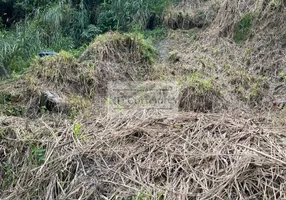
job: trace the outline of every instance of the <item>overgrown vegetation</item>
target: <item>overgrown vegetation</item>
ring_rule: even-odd
[[[76,93],[81,94],[88,96],[94,92],[94,86],[96,81],[93,77],[93,69],[88,66],[84,66],[79,64],[76,59],[72,54],[62,51],[56,56],[45,57],[44,59],[39,58],[35,58],[32,63],[30,72],[26,74],[27,83],[29,88],[31,91],[48,90],[48,89],[55,90],[59,92],[64,92],[68,94],[72,94]]]
[[[85,60],[91,60],[103,62],[110,62],[125,63],[141,65],[148,66],[154,63],[156,56],[156,51],[152,44],[143,38],[142,34],[121,34],[117,32],[109,32],[109,33],[99,36],[93,42],[82,55],[80,59],[81,62]]]
[[[17,1],[13,2],[0,1],[0,3],[3,7],[0,12],[4,26],[0,30],[1,37],[0,44],[0,68],[1,76],[6,76],[13,71],[18,72],[22,72],[29,67],[31,59],[40,51],[48,50],[57,51],[63,50],[72,52],[78,55],[76,49],[92,41],[95,36],[112,30],[125,31],[133,31],[135,26],[139,30],[154,29],[156,26],[161,24],[163,12],[174,0],[147,0],[135,1],[131,0],[111,1],[105,1],[101,0],[97,1],[84,0],[76,1],[60,0],[58,1]],[[14,23],[10,23],[10,20],[15,19]]]
[[[285,199],[286,184],[285,117],[286,94],[285,57],[285,41],[286,29],[284,4],[281,0],[263,1],[228,0],[187,0],[183,1],[127,0],[114,1],[110,0],[36,0],[22,1],[0,0],[1,31],[0,50],[0,69],[3,74],[10,74],[12,78],[0,82],[0,199],[126,199],[142,200],[229,199]],[[35,55],[42,50],[58,51],[59,55],[40,58]],[[110,90],[110,82],[119,86]],[[124,83],[131,83],[131,87],[125,88]]]
[[[117,30],[126,31],[130,30],[133,26],[137,26],[142,30],[148,29],[152,29],[161,22],[161,16],[164,10],[174,2],[173,0],[142,0],[138,1],[128,0],[122,0],[120,1],[107,1],[101,5],[99,9],[101,11],[98,15],[98,24],[102,31],[105,32],[109,30]]]
[[[157,56],[157,52],[150,41],[144,39],[143,35],[138,33],[129,33],[121,34],[118,32],[109,32],[97,37],[89,46],[79,59],[82,64],[90,66],[95,69],[96,75],[98,79],[98,83],[101,84],[106,83],[107,80],[143,80],[146,76],[150,76],[152,70],[152,66],[154,63]]]

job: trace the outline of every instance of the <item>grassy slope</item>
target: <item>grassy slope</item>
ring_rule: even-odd
[[[236,8],[231,0],[228,5],[222,4],[214,21],[207,28],[187,30],[169,30],[165,39],[161,42],[164,54],[163,60],[154,64],[155,69],[149,79],[156,80],[179,81],[201,88],[189,96],[196,107],[205,108],[207,102],[218,101],[211,94],[203,97],[209,101],[201,102],[196,92],[204,94],[210,89],[221,93],[223,106],[212,109],[219,114],[190,112],[159,116],[147,116],[142,113],[128,113],[120,117],[98,117],[98,113],[80,114],[70,117],[53,113],[48,113],[39,118],[32,120],[24,116],[8,117],[5,111],[0,118],[0,175],[1,199],[63,198],[68,199],[107,199],[115,196],[142,199],[185,199],[195,195],[201,199],[219,198],[226,199],[245,199],[251,196],[256,199],[284,199],[285,190],[285,132],[284,111],[275,113],[271,109],[273,100],[283,97],[285,85],[283,71],[284,62],[283,33],[284,21],[277,25],[277,19],[283,19],[285,10],[268,5],[258,14],[260,4],[250,4],[242,16],[226,14],[225,9],[239,10],[244,8],[239,0]],[[23,98],[17,102],[19,96],[24,95],[20,90],[28,86],[20,80],[19,84],[8,82],[1,84],[0,94],[5,94],[4,102],[9,101],[9,106],[20,105],[24,107],[30,102]],[[249,15],[245,13],[255,14],[255,18],[249,24]],[[104,60],[108,69],[113,65]],[[40,87],[47,86],[43,80]],[[38,81],[41,77],[34,74]]]

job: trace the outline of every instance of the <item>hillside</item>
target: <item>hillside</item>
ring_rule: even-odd
[[[99,34],[86,46],[74,51],[61,50],[57,56],[35,57],[25,62],[28,66],[23,73],[15,73],[0,82],[0,199],[132,199],[140,200],[147,199],[172,200],[199,199],[285,199],[286,189],[286,137],[285,130],[286,126],[284,104],[286,100],[285,42],[286,28],[285,2],[281,0],[252,1],[248,0],[200,0],[196,1],[180,1],[169,5],[157,12],[162,14],[161,18],[149,18],[145,23],[146,29],[135,28],[127,22],[119,25],[129,31],[109,30]],[[133,103],[146,98],[150,105]],[[162,100],[177,100],[158,104],[156,97]],[[131,103],[117,96],[135,100]],[[113,4],[107,1],[108,6]]]

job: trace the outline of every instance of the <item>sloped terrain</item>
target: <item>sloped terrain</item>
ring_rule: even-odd
[[[98,37],[93,41],[78,60],[63,51],[59,56],[34,61],[29,71],[20,80],[3,82],[0,86],[0,163],[0,199],[167,199],[284,199],[286,190],[285,111],[274,109],[273,103],[282,102],[285,94],[285,33],[285,8],[284,1],[275,0],[267,1],[226,0],[224,1],[185,1],[176,7],[172,7],[165,12],[164,24],[168,27],[166,37],[155,45],[157,50],[141,35],[112,32]],[[180,85],[178,112],[168,113],[157,111],[151,112],[130,110],[118,115],[105,115],[104,101],[107,97],[107,83],[114,80],[123,81],[143,81],[147,80],[175,82]],[[55,112],[40,104],[43,91],[52,91],[62,98],[67,106],[67,112]]]

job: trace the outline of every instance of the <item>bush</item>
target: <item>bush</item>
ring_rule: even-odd
[[[166,28],[159,26],[157,27],[152,30],[146,30],[140,31],[144,36],[146,38],[149,40],[150,40],[155,43],[156,42],[160,41],[161,40],[162,40],[167,37],[168,31]]]
[[[4,63],[3,64],[7,72],[22,72],[29,67],[30,59],[35,56],[38,52],[46,46],[43,40],[44,31],[37,27],[37,23],[33,22],[26,21],[16,25],[15,28],[9,31],[1,31],[0,48],[0,63]]]

